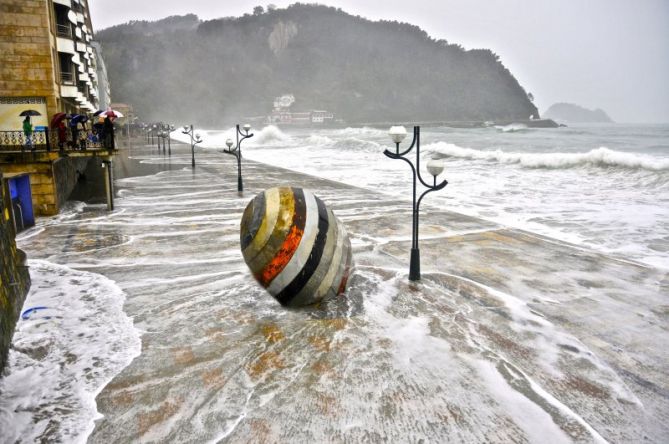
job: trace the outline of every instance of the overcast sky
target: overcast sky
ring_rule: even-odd
[[[496,52],[525,89],[535,95],[535,102],[541,112],[555,102],[572,102],[588,108],[602,108],[617,122],[669,122],[669,0],[349,0],[325,0],[318,3],[341,7],[344,11],[374,20],[385,19],[404,21],[417,25],[436,38],[441,38],[468,48],[489,48]],[[179,14],[194,13],[204,20],[229,16],[238,16],[252,11],[254,6],[270,4],[257,1],[238,0],[89,0],[94,29],[100,29],[132,20],[151,20]],[[285,7],[295,1],[271,1],[278,7]]]

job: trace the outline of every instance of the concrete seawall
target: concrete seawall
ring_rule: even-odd
[[[29,173],[33,200],[33,207],[36,216],[48,216],[58,214],[62,206],[67,200],[77,184],[80,177],[85,172],[90,161],[94,159],[108,158],[107,152],[103,151],[99,153],[91,152],[69,152],[65,157],[57,152],[19,153],[0,153],[0,171],[7,173]]]
[[[14,330],[31,283],[28,268],[25,264],[26,257],[24,253],[16,247],[14,229],[10,217],[8,197],[4,186],[0,186],[0,204],[2,208],[2,213],[0,217],[0,374],[4,368],[7,360],[8,352]],[[0,171],[0,184],[2,184],[2,175]]]

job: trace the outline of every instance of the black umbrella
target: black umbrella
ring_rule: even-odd
[[[40,114],[38,111],[30,109],[26,110],[25,110],[20,113],[19,116],[41,116],[41,112]]]
[[[98,116],[100,114],[104,112],[104,110],[98,110],[92,114],[94,115],[92,116]]]

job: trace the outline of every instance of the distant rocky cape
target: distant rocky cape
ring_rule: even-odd
[[[203,125],[217,125],[235,122],[246,116],[265,116],[271,111],[274,97],[289,93],[295,96],[293,111],[328,110],[349,123],[391,121],[410,123],[415,121],[525,119],[539,114],[527,93],[494,53],[487,49],[464,50],[461,46],[432,38],[417,26],[393,21],[371,21],[328,6],[297,4],[282,9],[255,7],[253,14],[203,21],[194,15],[176,16],[153,22],[137,21],[100,30],[95,37],[102,44],[114,101],[132,103],[141,119],[180,123],[187,119]]]
[[[549,107],[545,112],[543,116],[557,121],[561,121],[573,123],[609,123],[614,121],[601,109],[590,110],[574,104],[568,103],[556,103]]]

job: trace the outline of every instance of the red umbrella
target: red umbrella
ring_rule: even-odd
[[[60,122],[67,117],[67,114],[62,112],[58,112],[60,113],[57,113],[52,117],[50,126],[53,127],[57,127]]]

